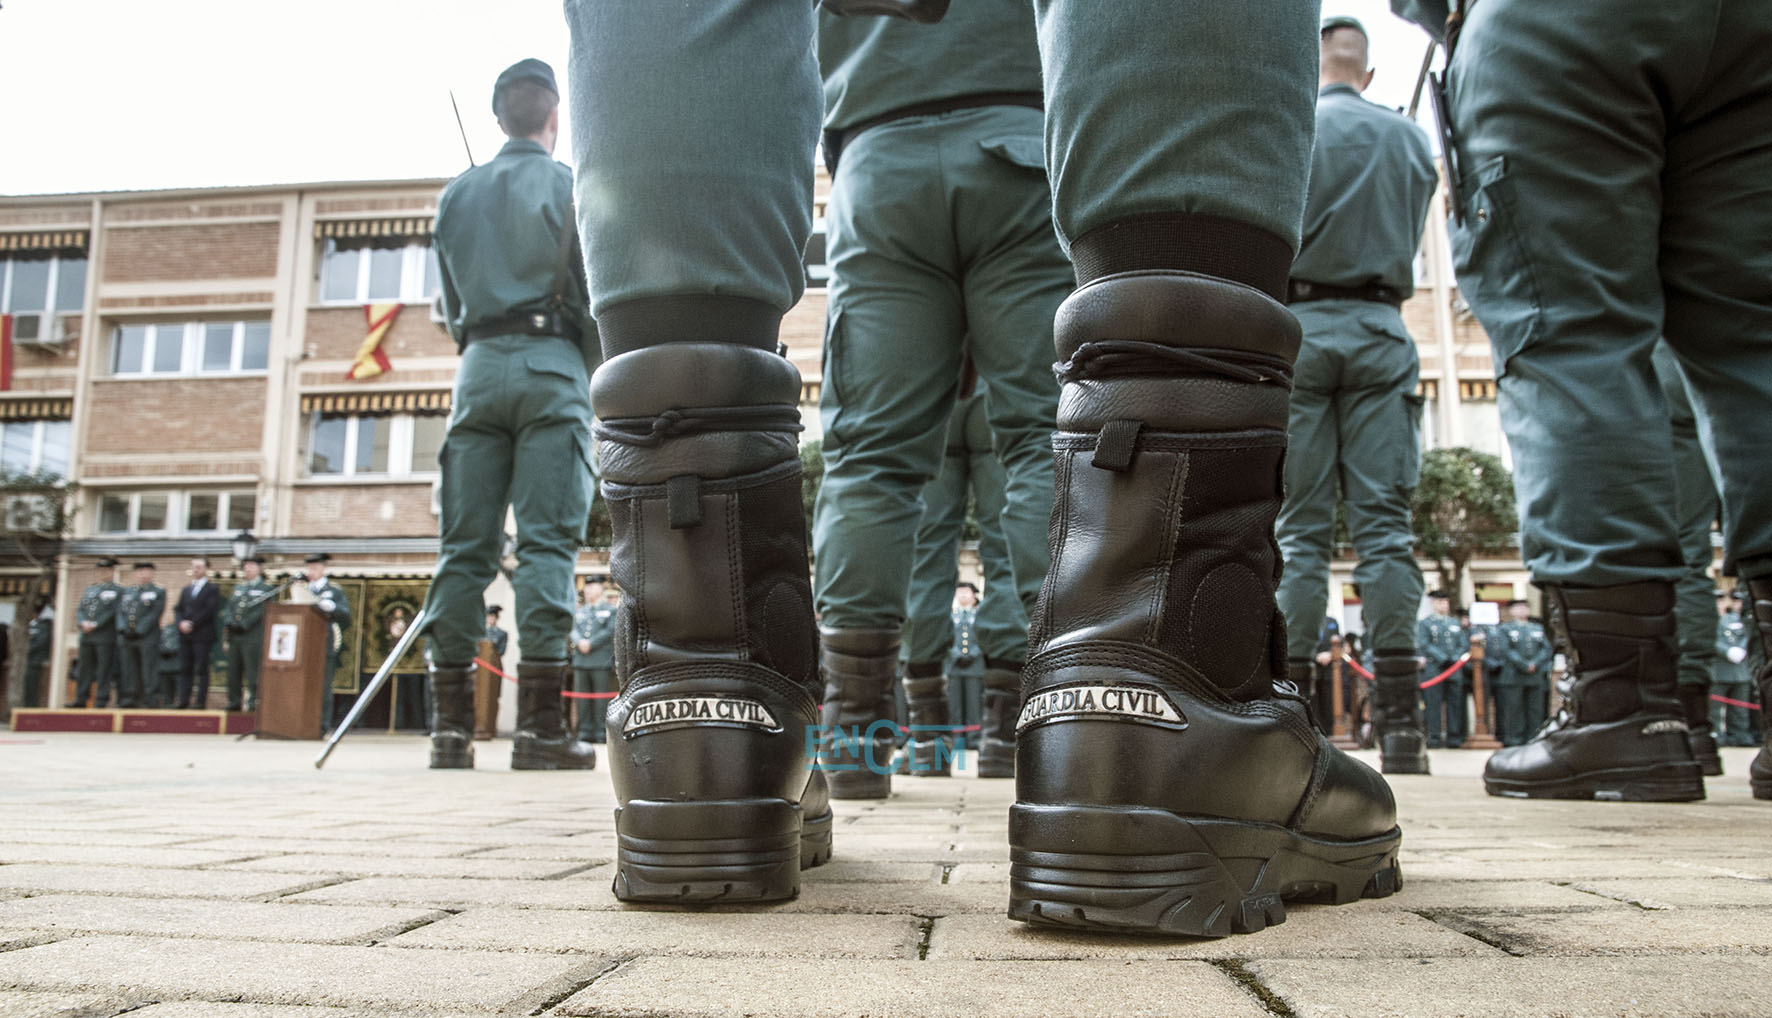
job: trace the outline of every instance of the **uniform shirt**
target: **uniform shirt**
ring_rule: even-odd
[[[261,578],[241,582],[235,585],[221,613],[224,626],[230,633],[245,633],[261,631],[265,612],[273,585]]]
[[[601,601],[581,606],[575,615],[573,634],[574,668],[613,668],[613,646],[616,610],[614,605]],[[577,643],[581,640],[588,640],[591,648],[588,653],[578,651]]]
[[[563,272],[565,313],[581,326],[580,346],[588,365],[595,365],[600,354],[595,329],[592,325],[572,202],[572,172],[554,160],[537,141],[512,138],[490,162],[467,171],[448,184],[440,196],[433,234],[439,262],[445,324],[460,347],[465,347],[467,330],[484,322],[522,312],[550,310],[550,302]],[[573,231],[566,259],[560,259],[559,240],[562,231]],[[536,342],[558,342],[547,337],[535,337]]]
[[[1554,651],[1551,641],[1540,624],[1528,620],[1522,622],[1510,621],[1498,627],[1496,638],[1499,642],[1498,655],[1502,658],[1503,670],[1496,680],[1501,684],[1528,685],[1548,684]]]
[[[497,655],[502,658],[507,649],[509,636],[507,631],[495,625],[487,627],[483,639],[492,642]]]
[[[329,675],[339,662],[345,636],[349,632],[351,616],[348,598],[344,590],[326,576],[317,583],[308,582],[307,587],[316,599],[315,608],[329,619],[328,632],[328,645],[329,651],[327,665]]]
[[[120,634],[126,638],[140,638],[157,634],[166,600],[166,590],[158,584],[149,583],[129,587],[125,589],[119,600],[118,613],[118,626]]]
[[[1358,286],[1380,282],[1407,296],[1413,291],[1414,263],[1437,179],[1425,133],[1405,116],[1365,100],[1351,85],[1335,84],[1322,88],[1316,108],[1316,134],[1300,249],[1290,274],[1297,279],[1338,286]]]
[[[76,612],[77,622],[94,622],[94,629],[90,634],[82,633],[82,638],[96,638],[106,634],[114,634],[117,611],[124,587],[109,580],[87,586],[83,593]]]
[[[1738,612],[1730,611],[1722,616],[1719,622],[1715,644],[1712,680],[1715,685],[1728,685],[1745,684],[1751,681],[1746,652],[1749,648],[1749,628]],[[1743,652],[1741,662],[1731,661],[1728,654],[1733,648]]]
[[[968,668],[980,658],[975,632],[976,620],[976,608],[958,608],[953,611],[951,618],[954,632],[954,644],[952,650],[952,659],[955,667],[963,669]]]
[[[47,658],[51,650],[53,634],[53,618],[38,616],[31,619],[28,625],[27,648],[29,657],[35,659]]]
[[[1469,650],[1468,636],[1454,616],[1433,614],[1418,620],[1416,636],[1418,651],[1427,661],[1430,667],[1436,674],[1450,665]]]
[[[824,85],[826,130],[845,129],[908,106],[972,95],[1007,92],[1041,94],[1042,80],[1034,16],[1026,0],[966,0],[952,5],[939,24],[923,25],[892,17],[838,16],[819,10],[816,50]]]

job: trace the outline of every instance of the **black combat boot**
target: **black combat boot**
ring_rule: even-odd
[[[1033,616],[1016,747],[1017,802],[1011,809],[1011,919],[1100,930],[1213,936],[1256,931],[1285,919],[1285,898],[1344,902],[1394,893],[1400,882],[1394,800],[1380,775],[1333,748],[1314,726],[1306,702],[1285,678],[1285,631],[1273,598],[1282,563],[1274,538],[1298,324],[1280,303],[1251,287],[1193,273],[1145,271],[1106,275],[1082,286],[1059,310],[1056,331],[1061,381],[1050,568]]]
[[[1310,706],[1316,726],[1326,735],[1331,734],[1334,722],[1332,704],[1325,695],[1327,684],[1320,687],[1316,684],[1314,661],[1308,659],[1287,659],[1287,679]]]
[[[1724,771],[1710,716],[1710,685],[1682,682],[1676,686],[1684,717],[1688,726],[1688,741],[1693,757],[1699,764],[1703,775],[1707,777],[1722,776]]]
[[[473,768],[474,686],[475,669],[470,666],[449,667],[432,664],[428,671],[431,705],[430,724],[431,742],[430,769]]]
[[[1373,720],[1376,740],[1381,753],[1382,773],[1424,775],[1430,774],[1424,729],[1424,719],[1420,689],[1420,662],[1412,651],[1397,652],[1380,650],[1374,656],[1374,685]]]
[[[954,752],[954,737],[947,694],[948,682],[941,662],[908,664],[903,682],[911,728],[908,739],[901,751],[898,772],[916,776],[950,776]]]
[[[825,683],[822,713],[823,742],[819,765],[828,779],[832,799],[868,799],[888,797],[896,750],[897,712],[893,686],[897,679],[900,632],[897,628],[841,629],[820,626],[821,664]]]
[[[1750,764],[1749,776],[1753,797],[1772,801],[1772,720],[1765,712],[1772,707],[1772,577],[1747,581],[1753,628],[1750,632],[1758,635],[1763,660],[1756,682],[1759,700],[1762,710],[1760,720],[1762,746]]]
[[[570,669],[566,660],[526,661],[518,663],[518,706],[517,723],[513,738],[511,766],[513,770],[552,770],[593,769],[597,763],[594,745],[576,739],[565,729],[562,691]]]
[[[622,590],[614,646],[618,694],[607,713],[608,755],[618,804],[616,897],[627,902],[774,901],[798,894],[800,869],[830,856],[831,814],[824,777],[812,768],[818,652],[812,612],[797,440],[800,375],[783,356],[733,344],[682,342],[647,347],[609,358],[592,377],[596,432],[613,532],[611,574]]]
[[[1623,801],[1691,801],[1705,798],[1702,775],[1688,742],[1688,729],[1676,688],[1674,595],[1672,583],[1651,581],[1599,588],[1545,587],[1549,602],[1549,619],[1558,648],[1567,656],[1568,673],[1559,688],[1564,697],[1558,715],[1525,744],[1500,750],[1486,763],[1485,786],[1490,795]]]
[[[977,772],[981,778],[1012,778],[1015,774],[1016,726],[1021,706],[1023,664],[986,657],[986,669],[982,676],[982,710]]]

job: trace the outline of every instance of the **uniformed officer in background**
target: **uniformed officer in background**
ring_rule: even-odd
[[[586,769],[595,765],[595,750],[571,737],[564,727],[562,694],[572,619],[573,566],[588,517],[591,494],[588,373],[598,358],[595,328],[590,318],[572,210],[571,172],[551,157],[559,132],[557,84],[547,63],[527,58],[502,71],[493,88],[492,109],[509,140],[492,160],[453,179],[439,199],[435,230],[445,324],[463,354],[441,466],[440,554],[425,606],[431,653],[429,676],[433,706],[431,767],[462,768],[473,766],[473,657],[484,628],[484,592],[496,575],[507,507],[514,510],[517,527],[516,565],[512,578],[522,659],[517,664],[518,708],[512,753],[513,769]]]
[[[304,557],[305,591],[304,596],[326,623],[326,649],[323,681],[324,703],[322,722],[324,729],[330,730],[334,722],[334,680],[337,669],[341,663],[344,642],[351,629],[352,614],[347,593],[328,576],[329,553],[317,552]]]
[[[824,87],[824,153],[832,171],[826,246],[830,275],[822,400],[824,474],[814,518],[814,593],[824,651],[826,724],[867,727],[890,712],[919,517],[919,494],[939,472],[963,365],[974,367],[988,395],[981,408],[1002,470],[1006,497],[997,502],[1013,583],[991,586],[992,599],[1016,596],[1031,610],[1046,570],[1052,477],[1050,434],[1058,402],[1049,342],[1054,314],[1074,279],[1051,225],[1051,197],[1040,146],[1042,95],[1035,25],[1024,0],[970,0],[951,7],[940,24],[819,13],[816,50]],[[979,772],[1010,775],[1026,633],[986,649]],[[891,779],[853,753],[828,754],[833,797],[886,796]],[[940,725],[947,698],[936,675],[908,674],[905,686],[912,725]],[[923,743],[923,763],[933,762],[933,744]]]
[[[1740,600],[1724,590],[1718,589],[1714,592],[1718,623],[1714,641],[1713,682],[1709,688],[1717,695],[1742,703],[1752,702],[1755,695],[1747,662],[1750,637],[1748,622],[1742,618]],[[1711,722],[1721,744],[1732,747],[1753,746],[1756,741],[1750,732],[1748,708],[1717,702],[1712,704]]]
[[[226,641],[228,711],[255,710],[257,706],[265,609],[278,588],[263,578],[264,556],[253,554],[241,560],[242,579],[236,583],[223,607],[221,622]]]
[[[1701,800],[1705,791],[1678,691],[1674,585],[1683,573],[1667,405],[1653,369],[1653,346],[1664,335],[1679,359],[1721,477],[1725,554],[1757,598],[1772,601],[1772,447],[1761,434],[1772,391],[1772,192],[1772,146],[1762,144],[1772,117],[1772,4],[1739,0],[1607,0],[1571,5],[1522,0],[1393,0],[1393,7],[1442,37],[1449,47],[1446,91],[1452,130],[1453,247],[1460,289],[1493,344],[1501,420],[1514,463],[1522,552],[1571,664],[1563,710],[1531,743],[1492,756],[1484,778],[1491,794],[1661,801]],[[1772,748],[1751,768],[1755,794],[1772,799]]]
[[[1254,931],[1282,918],[1288,894],[1344,902],[1397,888],[1395,803],[1381,776],[1305,731],[1309,709],[1285,679],[1283,622],[1273,600],[1280,562],[1274,535],[1297,324],[1283,305],[1302,215],[1311,144],[1317,5],[1267,3],[1256,31],[1243,7],[1195,0],[1036,0],[1053,218],[1081,284],[1059,309],[1053,330],[1061,384],[1048,576],[1033,614],[1016,745],[1017,799],[1009,829],[1011,918],[1108,930],[1196,935]],[[769,900],[796,894],[799,866],[829,857],[828,811],[799,745],[818,693],[812,607],[804,595],[795,370],[777,350],[780,316],[801,297],[819,103],[811,8],[768,0],[721,0],[659,5],[568,0],[581,224],[607,359],[593,381],[601,459],[615,536],[611,568],[627,593],[616,645],[620,693],[610,711],[619,839],[614,894],[624,901]],[[939,16],[940,0],[857,0],[853,10]],[[1180,871],[1150,865],[1180,852],[1199,862]],[[841,678],[878,670],[858,660],[836,663]],[[825,383],[845,376],[839,337]],[[924,422],[939,442],[945,413]]]
[[[1451,613],[1449,592],[1437,589],[1428,593],[1433,612],[1417,621],[1415,639],[1425,665],[1425,678],[1437,677],[1455,664],[1469,649],[1468,632]],[[1449,748],[1461,747],[1467,735],[1465,702],[1468,693],[1462,667],[1448,679],[1421,691],[1426,704],[1425,733],[1430,747],[1443,745]]]
[[[976,754],[985,735],[995,742],[988,767],[982,754],[975,769],[984,777],[1012,777],[1013,708],[995,712],[995,732],[984,732],[982,680],[988,662],[1013,662],[1026,654],[1027,615],[1016,591],[1002,524],[1006,477],[992,440],[984,392],[976,391],[957,400],[949,420],[946,451],[938,475],[923,487],[923,517],[918,529],[907,604],[905,688],[910,709],[910,755],[905,762],[912,774],[946,774],[951,770],[948,753],[935,750],[938,739],[951,750],[959,737]],[[979,532],[977,551],[991,598],[981,604],[975,584],[957,582],[959,548],[970,504]],[[943,736],[929,729],[951,728],[956,736]]]
[[[24,706],[37,707],[45,705],[42,686],[44,679],[44,670],[47,666],[52,652],[54,615],[49,600],[39,597],[27,628],[27,652],[24,681]]]
[[[613,666],[613,644],[617,609],[608,599],[603,576],[592,576],[583,589],[583,602],[575,615],[573,631],[574,690],[581,693],[609,693],[614,691]],[[606,742],[605,722],[608,706],[607,698],[577,700],[577,736],[582,742],[601,743]]]
[[[1521,745],[1542,726],[1548,713],[1551,669],[1555,650],[1541,623],[1530,618],[1530,603],[1522,598],[1509,601],[1510,620],[1499,627],[1496,647],[1503,664],[1496,684],[1497,726],[1501,740],[1505,746]]]
[[[1414,558],[1410,497],[1419,476],[1419,361],[1399,308],[1413,291],[1415,258],[1437,179],[1426,137],[1413,121],[1360,97],[1373,78],[1366,29],[1352,17],[1331,17],[1322,22],[1316,133],[1300,251],[1291,271],[1288,301],[1304,332],[1291,397],[1284,501],[1276,527],[1286,566],[1277,597],[1287,620],[1289,672],[1301,687],[1308,684],[1314,639],[1326,610],[1338,486],[1358,560],[1354,570],[1374,663],[1373,719],[1384,773],[1428,773],[1414,624],[1425,584]]]
[[[75,698],[72,707],[107,708],[118,683],[118,656],[117,611],[124,588],[116,582],[118,560],[105,556],[95,562],[96,578],[83,592],[76,611],[76,623],[80,633],[78,644],[78,668]]]
[[[496,604],[487,606],[485,617],[485,628],[482,639],[493,642],[495,653],[499,659],[496,663],[503,669],[502,661],[508,645],[509,633],[498,625],[502,611],[502,606]]]
[[[121,681],[119,707],[175,707],[160,691],[159,648],[159,632],[167,601],[165,588],[154,582],[156,568],[153,562],[141,561],[134,564],[135,584],[125,589],[118,601],[117,626]]]

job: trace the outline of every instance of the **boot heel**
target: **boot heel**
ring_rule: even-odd
[[[823,817],[802,820],[800,836],[800,866],[802,870],[819,866],[829,862],[833,853],[833,814],[827,811]]]
[[[1017,804],[1011,808],[1011,919],[1038,924],[1109,931],[1216,937],[1258,931],[1286,920],[1285,900],[1293,899],[1342,904],[1362,897],[1387,897],[1402,885],[1396,858],[1400,831],[1359,842],[1323,842],[1268,824],[1174,815],[1165,811],[1130,807],[1036,806]]]
[[[471,742],[460,737],[432,736],[429,768],[434,769],[471,769],[474,765],[474,751]]]
[[[832,797],[842,799],[885,799],[891,795],[891,773],[879,773],[869,769],[846,771],[826,767],[826,774]]]
[[[749,799],[702,802],[631,801],[616,811],[617,867],[612,890],[618,900],[651,902],[762,901],[789,899],[798,894],[802,855],[802,821],[798,806],[783,799]],[[824,850],[829,853],[829,817],[824,818]]]

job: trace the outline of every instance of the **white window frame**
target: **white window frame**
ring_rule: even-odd
[[[812,230],[808,240],[809,245],[812,236],[822,236],[824,248],[824,260],[817,265],[819,272],[814,272],[814,265],[802,259],[804,272],[807,279],[807,289],[811,291],[823,291],[828,289],[832,274],[829,263],[829,240],[827,230],[827,219],[823,216],[814,217]]]
[[[352,480],[357,479],[396,480],[438,477],[441,470],[416,471],[412,470],[412,456],[415,431],[415,414],[348,415],[324,415],[344,417],[346,423],[343,471],[320,473],[312,472],[314,431],[323,415],[319,410],[310,413],[306,423],[307,437],[301,469],[305,478],[323,480]],[[361,422],[372,417],[389,421],[388,462],[386,471],[358,471],[356,454]]]
[[[399,296],[371,298],[368,294],[372,259],[361,257],[357,258],[357,276],[351,298],[325,298],[330,253],[339,249],[339,238],[328,238],[323,242],[319,258],[320,270],[316,283],[316,304],[329,307],[356,307],[375,302],[392,300],[405,304],[430,303],[437,295],[425,293],[425,278],[434,247],[431,238],[411,238],[401,247],[402,259]],[[367,251],[374,245],[364,244],[356,250]]]
[[[31,427],[33,431],[29,465],[23,473],[34,474],[43,469],[43,455],[46,444],[48,425],[55,423],[69,423],[64,421],[53,421],[41,420],[17,420],[0,423],[0,445],[4,440],[4,432],[9,429],[24,427]],[[71,463],[71,449],[65,450],[64,460]],[[71,443],[71,428],[69,436]]]
[[[232,529],[227,526],[233,495],[250,495],[255,501],[254,510],[255,518],[259,510],[257,490],[240,489],[205,489],[183,490],[153,488],[137,490],[97,490],[93,511],[93,534],[98,535],[147,535],[152,536],[211,535],[228,533]],[[214,495],[218,497],[217,517],[218,527],[212,530],[193,530],[188,527],[190,500],[192,495]],[[140,530],[140,506],[142,497],[164,495],[167,499],[167,527],[156,530]],[[106,497],[127,499],[126,525],[123,530],[102,530],[102,504]]]
[[[260,377],[268,374],[270,361],[268,336],[266,366],[262,368],[243,369],[245,329],[248,324],[268,324],[268,319],[205,320],[178,322],[118,323],[112,327],[107,377],[130,379],[196,377]],[[208,328],[217,325],[232,325],[229,365],[227,369],[204,369],[203,358]],[[140,370],[121,371],[116,365],[119,342],[124,328],[146,328]],[[182,338],[179,367],[170,371],[156,371],[153,367],[162,330],[178,330]]]
[[[244,495],[254,498],[254,511],[255,523],[258,509],[256,502],[258,492],[241,489],[228,489],[218,490],[194,489],[180,493],[182,506],[179,518],[182,522],[178,532],[188,534],[215,534],[228,533],[234,530],[228,523],[234,496]],[[194,529],[189,526],[189,520],[192,497],[206,495],[213,495],[217,497],[217,528],[205,530]]]
[[[60,255],[53,255],[49,258],[50,270],[47,282],[45,299],[49,307],[26,309],[19,311],[12,308],[13,266],[22,260],[41,260],[15,257],[0,258],[0,313],[11,314],[42,314],[46,316],[56,316],[83,313],[85,300],[83,291],[80,305],[74,308],[58,308],[54,306],[59,289],[60,271],[64,261],[69,260]],[[87,261],[89,274],[91,270],[90,260],[83,255],[78,260]]]

